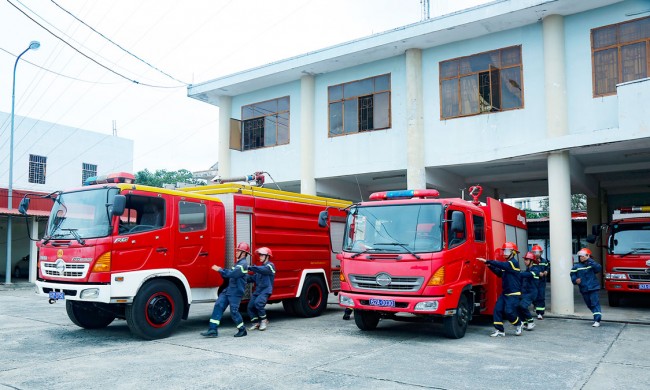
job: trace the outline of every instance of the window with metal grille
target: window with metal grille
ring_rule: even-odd
[[[329,137],[374,130],[390,128],[391,124],[391,105],[390,101],[391,87],[391,74],[387,74],[364,79],[328,87],[329,119]]]
[[[521,46],[515,46],[440,62],[439,66],[441,107],[441,119],[445,119],[522,108],[523,104],[523,92]]]
[[[30,154],[29,159],[29,182],[39,184],[45,184],[46,176],[46,164],[47,158],[43,156],[33,155]]]
[[[592,55],[593,63],[593,97],[597,97],[616,94],[616,85],[620,83],[650,77],[650,55],[650,16],[617,24],[602,27],[591,30]]]
[[[97,176],[97,165],[94,164],[82,163],[82,186],[88,178],[91,177]]]
[[[242,107],[242,114],[241,141],[240,150],[247,150],[265,147],[285,144],[289,144],[289,127],[290,105],[289,96],[279,98],[253,104]]]

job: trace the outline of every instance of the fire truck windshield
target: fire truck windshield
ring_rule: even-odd
[[[626,255],[642,253],[646,254],[650,253],[650,224],[646,223],[619,223],[613,225],[609,245],[610,253],[617,255]]]
[[[440,251],[442,247],[442,231],[441,226],[442,206],[438,204],[405,204],[407,205],[376,206],[356,207],[351,209],[347,221],[343,249],[354,253],[371,252],[419,253]]]
[[[112,203],[112,199],[118,191],[116,188],[100,188],[59,194],[54,200],[54,204],[49,217],[45,236],[46,240],[57,239],[75,239],[81,242],[85,238],[107,237],[111,231],[111,225],[108,204]]]

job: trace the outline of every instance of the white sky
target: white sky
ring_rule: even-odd
[[[40,50],[26,52],[18,66],[16,84],[16,114],[106,134],[112,134],[112,121],[116,119],[118,136],[134,140],[134,170],[178,169],[205,170],[217,161],[218,108],[187,97],[187,88],[152,88],[134,84],[93,63],[50,34],[13,7],[10,2],[88,56],[133,80],[158,86],[178,86],[177,82],[134,59],[71,17],[49,0],[0,0],[0,111],[11,112],[12,75],[15,58],[4,51],[19,55],[33,39],[41,42]],[[177,79],[189,83],[199,83],[232,73],[419,21],[421,17],[421,0],[116,0],[108,1],[86,0],[53,0],[60,6],[126,49]],[[487,0],[431,0],[431,17],[487,2]],[[0,124],[0,147],[9,141],[9,122]],[[28,136],[29,129],[16,122],[15,143]],[[22,60],[28,61],[57,73],[82,80],[78,81],[42,70]],[[91,158],[93,150],[79,152]],[[111,168],[99,167],[100,174]]]

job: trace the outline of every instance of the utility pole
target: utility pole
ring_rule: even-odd
[[[430,19],[430,4],[429,0],[420,0],[421,6],[422,6],[421,11],[421,21],[424,21]]]

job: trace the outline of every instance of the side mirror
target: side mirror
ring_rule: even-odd
[[[126,204],[126,196],[122,195],[116,195],[114,198],[112,207],[111,212],[111,214],[116,216],[120,216],[124,213]]]
[[[320,212],[318,218],[318,223],[319,227],[323,228],[328,226],[327,221],[328,223],[328,214],[327,210],[324,210]]]
[[[29,198],[25,196],[21,201],[18,209],[19,213],[23,215],[27,215],[27,212],[29,208],[30,199]]]
[[[587,235],[586,240],[587,242],[591,244],[595,244],[597,240],[597,236],[595,235]]]
[[[465,217],[462,211],[453,211],[451,217],[452,222],[451,227],[451,231],[454,232],[463,232],[465,229]]]
[[[592,225],[592,235],[597,236],[600,234],[601,226],[602,225],[594,224],[596,225]]]

